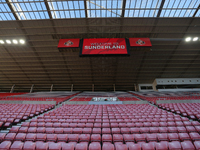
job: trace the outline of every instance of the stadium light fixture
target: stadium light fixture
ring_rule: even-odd
[[[11,41],[10,40],[6,40],[7,45],[8,44],[11,44]]]
[[[0,44],[3,44],[6,43],[2,40],[0,40]]]
[[[184,40],[187,42],[191,41],[191,37],[188,37]]]
[[[198,37],[194,37],[193,40],[193,41],[197,41],[198,39]]]
[[[18,44],[18,42],[15,38],[13,41],[14,44]]]
[[[25,44],[25,40],[21,39],[18,41],[22,44]]]

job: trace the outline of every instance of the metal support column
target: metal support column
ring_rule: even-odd
[[[94,84],[92,84],[92,92],[94,92]]]
[[[30,93],[32,93],[34,88],[34,84],[32,84],[30,91]]]
[[[53,83],[51,86],[50,92],[54,91],[53,90]]]
[[[71,92],[73,92],[73,83],[71,86]]]
[[[115,93],[115,84],[113,84],[114,91]]]
[[[11,88],[10,93],[13,93],[14,91],[15,83]]]

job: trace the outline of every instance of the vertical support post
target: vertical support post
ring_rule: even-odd
[[[92,84],[92,92],[94,92],[94,84]]]
[[[113,84],[114,91],[115,93],[115,84]]]
[[[10,93],[13,93],[14,91],[15,83],[11,88]]]
[[[73,83],[71,86],[71,92],[73,92]]]
[[[138,85],[134,84],[135,91],[137,91],[137,86]]]
[[[50,92],[54,91],[53,90],[53,83],[51,86]]]
[[[33,92],[34,84],[32,84],[30,91],[31,94]]]

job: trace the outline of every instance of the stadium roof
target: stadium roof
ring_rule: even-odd
[[[73,83],[74,90],[91,90],[93,84],[95,90],[113,90],[113,85],[115,85],[117,90],[134,90],[134,84],[139,83],[152,83],[155,78],[199,78],[200,76],[200,9],[200,0],[138,0],[134,1],[128,0],[95,0],[91,1],[87,0],[72,1],[26,0],[0,0],[0,87],[1,91],[9,91],[12,85],[15,84],[15,91],[29,91],[31,87],[34,83],[35,91],[49,90],[52,84],[54,85],[54,90],[70,90]],[[128,38],[131,37],[149,37],[153,45],[151,49],[139,48],[130,48],[130,57],[79,57],[79,49],[69,49],[60,53],[57,47],[59,39],[66,38]],[[185,37],[199,37],[198,41],[185,42]],[[12,43],[13,38],[14,40],[24,39],[26,43],[22,45]],[[10,40],[11,44],[6,43],[6,40]]]

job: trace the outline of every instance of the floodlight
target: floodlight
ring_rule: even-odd
[[[0,44],[4,44],[4,41],[2,40],[0,40]]]
[[[188,37],[184,40],[187,42],[191,41],[191,37]]]
[[[198,37],[194,37],[193,40],[193,41],[197,41],[198,39]]]
[[[25,44],[25,41],[22,39],[21,39],[18,41],[22,44]]]
[[[11,41],[10,40],[6,40],[7,45],[8,44],[11,44]]]
[[[14,44],[18,44],[18,42],[15,38],[13,41]]]

